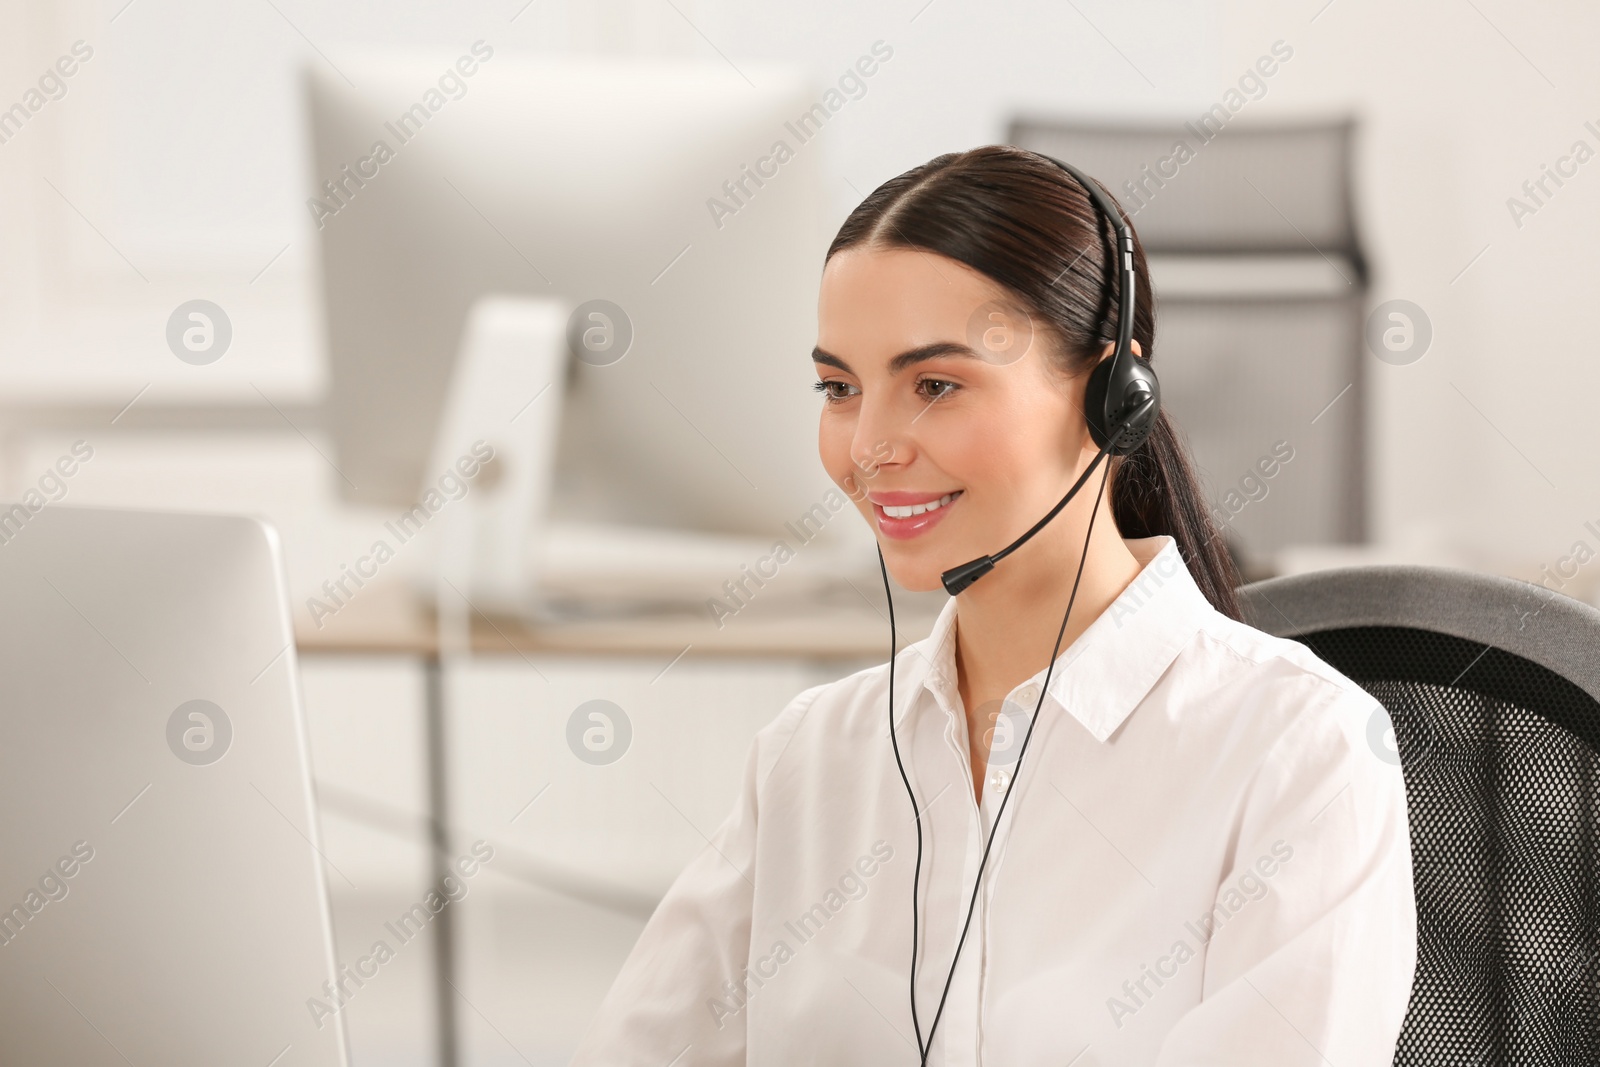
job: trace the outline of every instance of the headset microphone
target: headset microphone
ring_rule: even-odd
[[[1103,445],[1079,478],[1060,501],[1036,524],[997,554],[987,555],[942,572],[941,579],[948,593],[954,597],[992,569],[994,565],[1037,534],[1073,499],[1098,464],[1129,430],[1129,425],[1125,423],[1112,434],[1112,440]],[[1152,407],[1159,401],[1153,397],[1144,401],[1145,407]]]
[[[1120,278],[1117,340],[1112,355],[1094,367],[1085,389],[1085,415],[1090,434],[1101,450],[1081,478],[1043,519],[998,553],[973,560],[943,572],[940,578],[947,592],[954,597],[993,569],[993,565],[1030,539],[1067,505],[1105,454],[1126,455],[1136,450],[1154,429],[1160,409],[1160,385],[1150,364],[1130,352],[1136,302],[1136,275],[1134,265],[1132,233],[1113,201],[1098,185],[1074,167],[1051,157],[1043,157],[1071,175],[1086,191],[1115,230],[1117,271]]]

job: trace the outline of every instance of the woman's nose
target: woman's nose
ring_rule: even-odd
[[[912,417],[889,404],[873,402],[864,397],[852,442],[850,455],[853,462],[867,477],[871,477],[881,466],[908,463],[914,451],[912,436]]]

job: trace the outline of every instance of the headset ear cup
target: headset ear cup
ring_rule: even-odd
[[[1100,360],[1089,376],[1085,392],[1084,411],[1091,438],[1097,447],[1104,448],[1112,432],[1106,427],[1104,418],[1105,400],[1113,358],[1108,357]]]
[[[1144,413],[1132,421],[1128,430],[1119,441],[1115,452],[1120,455],[1126,455],[1138,449],[1155,429],[1161,409],[1161,396],[1159,382],[1153,369],[1148,362],[1131,354],[1126,363],[1127,387],[1122,395],[1129,396],[1129,390],[1134,390],[1130,403],[1137,403],[1145,393],[1154,401]],[[1142,383],[1145,388],[1139,388],[1137,383]]]
[[[1116,383],[1112,381],[1112,368],[1118,361],[1113,357],[1103,358],[1090,374],[1085,393],[1085,415],[1092,439],[1098,447],[1104,448],[1117,426],[1107,426],[1105,416],[1107,392],[1124,399],[1112,408],[1125,408],[1139,400],[1140,394],[1147,393],[1156,400],[1146,412],[1131,423],[1109,454],[1126,456],[1143,444],[1155,427],[1160,409],[1160,387],[1153,368],[1143,359],[1128,353],[1122,364],[1123,369]]]

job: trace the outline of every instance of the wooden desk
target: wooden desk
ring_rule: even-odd
[[[879,588],[828,604],[755,600],[737,615],[723,619],[720,628],[706,610],[542,624],[472,611],[471,652],[476,655],[552,653],[679,654],[689,647],[701,654],[736,656],[759,655],[828,659],[889,658],[888,614]],[[439,653],[438,623],[433,609],[404,584],[391,582],[364,587],[345,607],[316,625],[302,603],[296,609],[296,642],[302,654],[387,653],[436,658]],[[944,593],[896,594],[895,613],[899,648],[929,635]]]

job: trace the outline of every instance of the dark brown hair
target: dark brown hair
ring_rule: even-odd
[[[828,256],[858,245],[923,249],[960,262],[990,278],[1020,300],[1058,349],[1062,372],[1072,377],[1090,370],[1117,334],[1117,279],[1114,274],[1114,230],[1076,179],[1045,157],[1016,147],[992,145],[937,157],[882,184],[851,212],[828,249]],[[1171,535],[1197,584],[1215,609],[1234,619],[1242,618],[1237,598],[1238,570],[1204,503],[1186,445],[1165,408],[1151,434],[1136,451],[1112,463],[1110,497],[1115,524],[1124,538]],[[1155,306],[1144,253],[1135,233],[1136,305],[1133,335],[1146,359],[1155,357]]]

